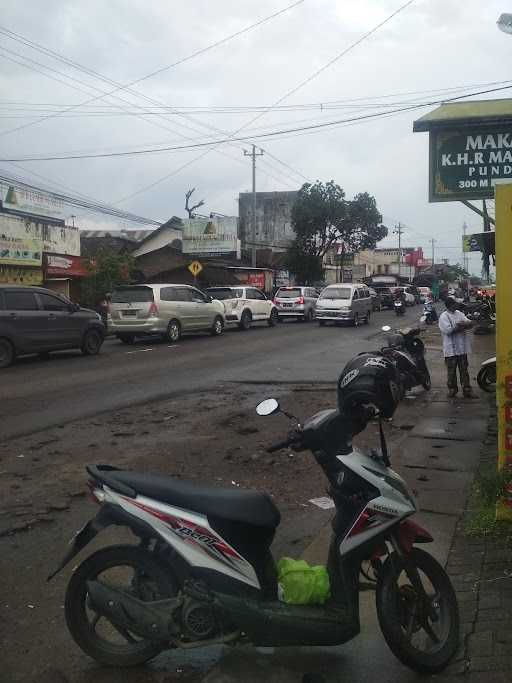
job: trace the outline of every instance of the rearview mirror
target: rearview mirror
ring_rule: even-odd
[[[272,398],[269,398],[259,403],[256,408],[256,411],[259,416],[267,416],[277,412],[281,409],[277,400]]]
[[[72,313],[80,311],[80,307],[78,304],[74,303],[70,303],[68,309],[69,307],[69,311]]]
[[[388,325],[386,325],[381,328],[383,330],[381,331],[387,332],[391,331],[391,327]]]

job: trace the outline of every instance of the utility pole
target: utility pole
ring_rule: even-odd
[[[438,241],[434,238],[431,238],[429,241],[431,242],[432,252],[432,271],[435,276],[435,242]]]
[[[401,250],[401,235],[402,235],[404,231],[402,227],[400,221],[397,226],[393,229],[393,233],[398,235],[398,275],[400,278],[401,268],[402,253]]]
[[[256,157],[264,155],[263,149],[256,153],[256,147],[253,143],[251,152],[244,150],[244,156],[252,156],[252,211],[251,234],[251,264],[253,268],[256,267],[256,253],[257,255],[256,246]]]
[[[465,250],[465,240],[468,226],[467,225],[465,221],[463,224],[463,238],[464,236],[463,243],[463,266],[465,271],[468,272],[468,258],[467,254]]]

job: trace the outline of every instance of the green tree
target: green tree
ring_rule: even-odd
[[[119,284],[127,284],[131,282],[134,272],[135,261],[131,255],[126,253],[121,254],[117,254],[111,251],[102,249],[97,253],[95,257],[90,259],[88,266],[89,276],[82,281],[82,298],[81,303],[90,306],[95,306],[109,293]]]
[[[382,216],[378,210],[375,198],[366,192],[357,194],[352,200],[346,199],[344,190],[332,180],[326,183],[318,181],[313,184],[307,183],[302,186],[292,209],[292,222],[296,236],[287,254],[286,265],[294,274],[307,284],[319,279],[318,275],[322,272],[322,259],[335,242],[343,242],[346,253],[354,253],[363,249],[372,248],[389,233],[382,223]]]

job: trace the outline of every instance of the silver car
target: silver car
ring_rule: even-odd
[[[315,315],[316,306],[318,295],[315,289],[311,287],[301,286],[287,286],[279,288],[274,297],[274,304],[276,305],[280,319],[289,318],[295,318],[298,320],[312,321]]]
[[[224,327],[224,309],[221,302],[216,301],[196,288],[187,285],[169,284],[120,285],[113,291],[110,307],[108,329],[125,343],[132,343],[137,336],[152,335],[158,334],[168,341],[173,343],[179,340],[182,333],[200,331],[208,331],[215,336],[221,335]]]
[[[372,302],[369,290],[366,285],[358,284],[347,284],[341,283],[327,286],[321,293],[317,302],[316,315],[320,327],[328,321],[339,322],[348,322],[355,326],[362,322],[369,323],[372,306]]]

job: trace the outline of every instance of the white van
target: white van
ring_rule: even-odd
[[[350,322],[353,326],[357,326],[362,322],[369,323],[372,307],[372,302],[369,289],[366,285],[360,284],[339,283],[327,286],[321,293],[317,301],[316,310],[316,317],[320,326],[324,326],[327,321],[340,322]]]

